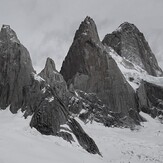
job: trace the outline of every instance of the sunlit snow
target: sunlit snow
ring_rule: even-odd
[[[105,127],[100,124],[94,122],[91,124],[89,123],[85,124],[77,118],[76,118],[81,125],[84,129],[95,141],[98,146],[103,157],[96,155],[90,154],[80,147],[78,143],[73,143],[71,144],[58,137],[41,135],[37,130],[29,128],[29,124],[31,117],[28,117],[28,119],[24,119],[21,112],[17,114],[11,114],[8,108],[7,110],[0,110],[0,163],[64,163],[129,163],[127,162],[136,163],[162,163],[163,157],[163,128],[161,123],[156,119],[151,119],[148,115],[141,113],[148,121],[148,122],[141,124],[143,125],[133,132],[129,129],[111,128]]]

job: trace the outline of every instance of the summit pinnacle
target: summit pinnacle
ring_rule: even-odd
[[[162,70],[161,69],[158,65],[157,61],[150,47],[143,34],[144,33],[141,33],[135,25],[127,22],[121,24],[118,29],[111,33],[112,34],[107,34],[104,38],[102,42],[105,45],[112,47],[120,56],[124,57],[131,62],[139,66],[145,70],[146,70],[149,75],[158,76],[162,76],[163,74]]]
[[[19,44],[20,44],[20,42],[17,37],[16,33],[11,29],[9,25],[3,25],[1,29],[0,36],[0,40],[5,41],[15,42]]]
[[[84,20],[80,25],[79,29],[77,30],[75,35],[74,40],[79,39],[86,38],[84,37],[88,38],[92,38],[97,41],[98,39],[99,41],[99,37],[97,31],[96,25],[93,19],[87,16]]]

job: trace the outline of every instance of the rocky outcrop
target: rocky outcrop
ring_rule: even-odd
[[[78,122],[74,119],[70,119],[68,122],[68,124],[72,131],[75,135],[78,140],[79,144],[87,151],[90,153],[94,154],[98,154],[102,156],[97,146],[92,138],[88,136],[85,132],[81,127]]]
[[[69,111],[76,115],[78,115],[81,120],[86,124],[88,123],[92,123],[95,121],[104,125],[104,126],[111,127],[125,127],[133,129],[135,126],[136,125],[140,125],[140,121],[141,122],[145,121],[145,119],[139,115],[137,111],[133,109],[130,109],[128,112],[129,116],[126,116],[126,114],[121,112],[121,113],[111,111],[111,109],[106,105],[97,97],[95,93],[87,93],[80,90],[75,90],[74,96],[71,97],[69,105]]]
[[[63,80],[63,76],[56,70],[54,61],[50,58],[47,58],[46,65],[45,63],[45,68],[39,73],[39,77],[40,75],[52,88],[56,90],[57,95],[63,100],[66,101],[68,95],[66,94],[68,94],[67,85],[64,79]]]
[[[35,71],[34,70],[32,66],[32,64],[29,53],[25,47],[21,44],[16,35],[14,31],[7,25],[3,25],[0,32],[0,108],[4,109],[8,106],[10,105],[10,110],[15,113],[22,106],[24,98],[23,95],[23,88],[31,83],[30,74]]]
[[[33,83],[31,88],[27,90],[28,94],[24,97],[26,97],[26,102],[27,108],[26,107],[26,113],[29,113],[31,109],[33,110],[34,114],[31,121],[30,125],[31,127],[35,127],[37,130],[43,134],[50,135],[57,135],[57,134],[60,130],[60,126],[66,123],[66,122],[68,118],[68,111],[67,113],[64,107],[58,98],[55,91],[45,83],[45,81],[41,80],[43,81],[34,80],[34,83]],[[28,109],[27,109],[28,107],[30,108]]]
[[[64,61],[61,69],[61,73],[66,81],[70,89],[78,89],[88,93],[96,93],[97,97],[113,111],[116,112],[120,112],[124,113],[128,116],[128,110],[132,108],[137,110],[137,103],[134,91],[131,87],[126,81],[121,72],[105,47],[101,43],[98,37],[96,26],[94,22],[91,18],[87,17],[81,24],[75,35],[74,40]]]
[[[52,135],[61,137],[67,141],[71,142],[74,141],[74,136],[75,136],[81,146],[86,150],[91,153],[96,154],[100,154],[99,150],[93,139],[88,136],[77,121],[73,118],[71,116],[63,101],[59,98],[57,93],[55,89],[54,89],[46,83],[47,82],[38,75],[34,74],[30,77],[32,78],[32,82],[31,86],[26,87],[24,91],[25,92],[24,97],[24,104],[21,109],[25,110],[25,112],[24,116],[26,117],[29,115],[33,114],[30,124],[30,126],[35,128],[41,133],[47,135]]]
[[[157,85],[144,81],[142,81],[141,85],[138,89],[137,92],[139,100],[139,106],[142,111],[149,114],[153,117],[159,116],[162,115],[163,117],[163,87]]]
[[[122,24],[121,24],[118,29],[110,34],[107,34],[104,38],[102,42],[103,44],[111,47],[121,56],[126,58],[126,59],[139,66],[148,72],[148,74],[155,76],[162,76],[163,74],[163,73],[160,67],[159,67],[156,59],[144,36],[138,29],[134,24],[131,24],[127,22],[126,22]]]

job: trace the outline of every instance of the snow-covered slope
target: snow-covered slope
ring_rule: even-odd
[[[128,162],[135,163],[161,163],[163,159],[163,131],[162,124],[158,122],[158,120],[150,118],[148,115],[141,113],[148,121],[135,131],[131,131],[130,129],[110,128],[103,126],[94,122],[90,125],[89,123],[85,124],[77,118],[76,119],[82,126],[92,137],[96,142],[103,156],[103,157],[96,155],[92,155],[87,152],[83,149],[77,144],[71,144],[58,137],[42,135],[34,129],[31,129],[29,126],[30,117],[26,120],[22,117],[22,113],[20,112],[17,114],[13,114],[7,109],[5,110],[0,110],[0,163],[42,163],[105,163],[124,163]]]
[[[155,119],[153,119],[149,116],[143,113],[141,113],[142,116],[146,118],[147,122],[143,123],[141,127],[137,128],[137,130],[133,131],[129,129],[111,128],[107,128],[98,124],[89,124],[85,126],[85,130],[92,136],[101,150],[103,157],[104,162],[115,163],[129,163],[127,162],[134,163],[156,163],[154,162],[162,163],[163,161],[163,131],[162,124]]]
[[[25,119],[24,120],[23,115],[20,111],[18,114],[13,114],[7,109],[5,110],[0,110],[0,163],[56,163],[76,163],[91,162],[98,163],[103,162],[101,157],[98,155],[92,155],[83,149],[76,143],[71,144],[61,138],[53,136],[49,136],[41,135],[37,130],[29,128],[29,123],[31,118]]]
[[[107,51],[112,57],[116,62],[119,68],[123,74],[126,79],[129,83],[135,90],[139,87],[142,80],[144,80],[150,83],[152,83],[163,87],[163,77],[156,77],[149,75],[148,74],[146,71],[137,65],[136,65],[125,58],[120,56],[110,47],[105,47]]]

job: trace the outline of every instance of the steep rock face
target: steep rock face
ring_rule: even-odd
[[[81,24],[81,25],[77,31],[73,42],[71,47],[64,61],[61,69],[61,73],[68,84],[70,89],[78,89],[84,91],[88,93],[96,93],[97,95],[102,101],[105,104],[114,112],[122,112],[128,115],[128,111],[130,108],[137,109],[137,104],[136,99],[134,91],[131,87],[126,81],[121,72],[114,61],[109,54],[109,53],[101,43],[98,36],[95,23],[92,19],[87,17]]]
[[[149,82],[143,81],[137,91],[138,96],[139,100],[139,105],[141,110],[149,114],[151,114],[152,117],[160,116],[161,114],[163,117],[163,87],[150,83]]]
[[[146,40],[144,36],[138,29],[136,26],[127,22],[126,22],[122,24],[121,24],[118,29],[110,34],[107,34],[104,38],[102,42],[105,45],[112,47],[120,56],[124,57],[133,63],[139,66],[145,70],[151,75],[155,76],[159,76],[163,75],[163,73],[159,66],[158,65],[157,61]]]
[[[0,107],[3,109],[10,105],[10,109],[12,112],[16,112],[21,106],[23,102],[23,87],[30,84],[30,76],[32,72],[34,72],[31,61],[30,56],[26,48],[21,44],[16,35],[14,31],[7,25],[3,25],[0,32]]]
[[[54,61],[51,58],[47,58],[47,60],[45,66],[45,67],[39,74],[51,87],[55,89],[58,95],[61,99],[66,100],[67,92],[68,94],[67,85],[64,79],[63,80],[63,76],[56,70]]]
[[[61,69],[61,73],[63,76],[66,82],[68,82],[68,80],[72,79],[76,72],[82,73],[86,75],[88,72],[87,73],[87,68],[85,64],[85,59],[84,61],[83,55],[85,56],[87,55],[88,57],[90,51],[92,50],[91,54],[96,53],[98,53],[94,51],[99,49],[93,49],[93,46],[97,43],[99,43],[99,37],[98,35],[96,26],[94,22],[90,17],[86,17],[86,18],[81,24],[79,28],[76,32],[72,46],[71,45],[70,49]],[[85,50],[81,48],[84,46],[86,46]],[[82,46],[82,47],[77,49],[78,46]],[[87,51],[87,48],[89,48],[89,51]],[[75,59],[75,63],[74,60],[71,59]]]

